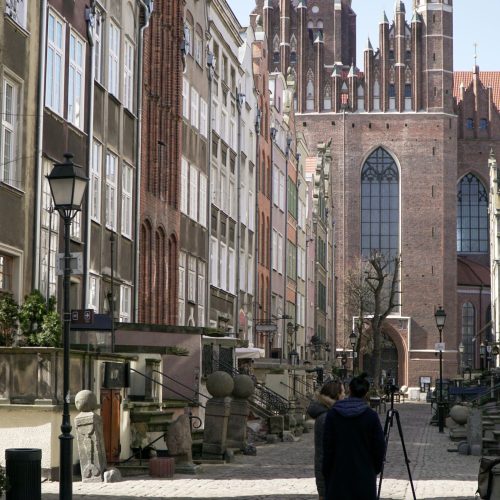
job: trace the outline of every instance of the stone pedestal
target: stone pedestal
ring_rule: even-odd
[[[482,456],[482,442],[483,436],[482,417],[480,409],[472,408],[470,412],[467,424],[467,440],[472,455],[477,456]]]
[[[184,414],[180,416],[173,422],[169,425],[167,434],[165,439],[168,450],[169,456],[175,460],[175,472],[193,474],[200,468],[194,464],[192,458],[192,443],[191,428],[189,416]]]
[[[102,420],[101,417],[93,412],[97,407],[97,400],[95,394],[87,390],[79,392],[75,398],[75,404],[77,409],[81,411],[76,417],[74,421],[81,470],[82,482],[102,482],[104,472],[107,466],[103,434]]]
[[[222,459],[225,453],[227,446],[227,431],[232,399],[228,396],[233,392],[234,384],[232,377],[226,372],[219,371],[210,375],[207,380],[207,390],[213,397],[207,402],[205,414],[205,424],[202,448],[202,457],[205,459]]]
[[[253,394],[255,386],[253,380],[247,375],[237,375],[234,379],[234,388],[232,394],[233,399],[231,400],[230,414],[228,422],[227,439],[227,447],[243,450],[247,447],[247,422],[250,409],[248,398]]]

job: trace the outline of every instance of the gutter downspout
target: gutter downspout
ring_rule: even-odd
[[[269,183],[270,191],[270,213],[269,236],[269,261],[268,263],[270,271],[268,302],[268,317],[270,322],[273,316],[272,311],[272,295],[273,271],[273,243],[272,239],[273,235],[273,214],[274,210],[273,203],[274,203],[273,196],[273,186],[274,164],[274,139],[271,134],[271,156],[270,154],[271,165],[269,177],[270,185]],[[271,335],[269,335],[269,359],[272,355],[272,346],[273,344]]]
[[[241,169],[242,165],[241,152],[241,110],[245,96],[237,91],[236,102],[238,113],[238,136],[237,140],[238,156],[237,185],[237,212],[236,247],[236,267],[235,271],[236,275],[236,282],[235,313],[235,319],[234,321],[236,338],[239,338],[239,332],[240,324],[239,320],[240,300],[240,262],[241,230],[241,205],[240,201],[241,193]]]
[[[93,130],[94,102],[94,86],[95,70],[94,65],[95,57],[93,33],[95,18],[95,0],[91,0],[90,7],[85,7],[85,18],[87,25],[87,38],[90,50],[89,59],[90,67],[87,94],[87,138],[86,145],[87,153],[86,172],[88,177],[90,178],[92,160]],[[83,251],[84,255],[83,262],[83,272],[82,309],[86,309],[89,304],[89,277],[90,259],[91,237],[91,218],[90,195],[90,189],[85,189],[85,196],[86,217],[85,224],[85,241],[83,245]]]
[[[259,150],[260,140],[260,125],[261,113],[259,108],[257,107],[255,124],[256,142],[255,153],[256,151],[255,166],[255,204],[254,208],[255,214],[254,251],[254,310],[253,315],[254,321],[253,340],[255,345],[257,341],[256,328],[258,317],[259,289],[258,270],[260,243],[260,226],[258,205],[260,170],[260,154]]]
[[[142,72],[144,41],[144,30],[148,27],[151,14],[153,9],[148,6],[144,0],[139,0],[140,5],[145,9],[145,21],[144,25],[140,27],[139,32],[137,66],[137,111],[136,142],[136,169],[135,202],[135,247],[133,263],[134,271],[134,322],[138,322],[139,316],[139,269],[140,233],[140,198],[141,176],[142,170],[141,165],[142,145],[141,141],[142,135],[142,102],[143,70]]]
[[[32,270],[32,285],[33,289],[40,289],[40,281],[41,253],[40,249],[41,233],[42,174],[43,164],[42,160],[44,112],[45,78],[45,69],[46,65],[45,60],[46,34],[47,12],[47,0],[40,0],[40,4],[39,43],[39,65],[37,89],[38,93],[38,112],[35,135],[36,139],[36,170],[35,174],[36,178],[35,197],[34,201],[35,215]]]
[[[206,290],[205,327],[210,327],[211,297],[211,279],[212,269],[211,262],[210,247],[212,228],[212,196],[211,179],[212,181],[211,170],[212,142],[212,84],[214,68],[214,55],[210,51],[207,55],[208,96],[208,112],[207,151],[207,187],[208,191],[206,199],[207,223],[207,237],[205,242],[207,263]]]

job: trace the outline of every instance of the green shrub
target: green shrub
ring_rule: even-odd
[[[8,346],[12,344],[14,337],[16,333],[18,316],[19,314],[19,307],[11,294],[7,293],[0,295],[0,345],[4,345]]]
[[[8,487],[8,481],[4,468],[0,466],[0,496],[5,493]]]

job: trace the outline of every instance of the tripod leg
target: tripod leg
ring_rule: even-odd
[[[390,434],[390,430],[393,425],[393,411],[389,410],[386,415],[386,418],[384,426],[385,445],[384,458],[382,465],[381,471],[379,477],[377,500],[380,500],[381,489],[383,478],[388,445]]]
[[[416,495],[413,483],[410,467],[410,461],[408,457],[404,440],[402,428],[400,420],[399,412],[395,410],[397,424],[400,438],[402,446],[406,464],[407,469],[410,483],[414,500],[416,500]]]

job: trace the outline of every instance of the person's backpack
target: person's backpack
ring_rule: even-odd
[[[484,456],[480,458],[480,463],[478,477],[478,488],[477,493],[481,499],[490,500],[491,495],[492,483],[492,469],[495,465],[500,464],[500,458],[491,456]]]

